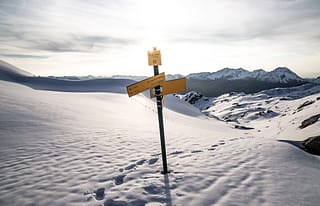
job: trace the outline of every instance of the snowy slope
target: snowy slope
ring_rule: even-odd
[[[263,81],[281,83],[287,83],[293,81],[304,81],[303,79],[293,72],[287,68],[285,67],[279,67],[273,70],[274,71],[267,72],[261,69],[252,71],[252,72],[246,70],[241,68],[235,69],[229,68],[225,68],[216,72],[211,72],[213,73],[207,72],[195,73],[187,75],[187,78],[191,79],[208,80],[226,79],[230,80],[251,79],[249,78]]]
[[[0,60],[0,80],[9,80],[9,81],[17,77],[29,77],[33,76],[32,74],[26,71],[20,69],[4,61]]]
[[[275,136],[264,130],[257,132],[234,129],[233,125],[219,121],[188,114],[185,104],[170,96],[165,104],[173,110],[164,109],[168,162],[171,174],[164,176],[160,173],[161,166],[160,147],[155,103],[141,94],[129,99],[126,94],[108,93],[73,93],[45,91],[39,91],[17,84],[0,81],[0,205],[148,205],[311,205],[317,205],[320,191],[320,158],[309,154],[289,144],[277,141]],[[274,127],[274,133],[289,124],[279,118],[280,128]],[[174,112],[175,108],[180,108],[180,113]],[[302,110],[309,114],[314,111]],[[292,135],[286,139],[295,139]]]
[[[314,135],[318,135],[320,131],[320,122],[302,130],[298,128],[304,120],[316,114],[320,114],[320,85],[314,84],[305,84],[297,87],[287,88],[279,88],[267,90],[255,94],[233,93],[227,94],[214,98],[205,97],[196,92],[190,92],[184,95],[175,95],[180,99],[191,104],[204,114],[211,118],[221,120],[229,123],[240,129],[254,129],[254,131],[259,133],[264,130],[270,135],[275,138],[284,139],[288,138],[291,139],[302,140]]]
[[[45,77],[34,76],[31,74],[12,65],[0,60],[0,80],[4,80],[22,84],[37,90],[61,91],[70,92],[105,92],[122,93],[126,93],[126,86],[133,83],[133,80],[125,79],[121,79],[103,78],[97,79],[91,76],[80,78],[73,76],[63,78]],[[75,80],[69,80],[72,79],[77,79]]]

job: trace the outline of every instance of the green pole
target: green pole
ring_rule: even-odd
[[[156,86],[158,87],[155,87],[155,92],[157,103],[158,118],[159,122],[160,137],[162,156],[163,170],[163,174],[167,174],[168,172],[167,165],[166,152],[165,141],[164,128],[163,119],[162,104],[162,100],[163,96],[161,94],[161,90],[160,86]],[[158,75],[159,74],[159,70],[157,65],[154,65],[154,76]]]

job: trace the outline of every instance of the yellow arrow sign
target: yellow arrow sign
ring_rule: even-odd
[[[161,55],[160,50],[156,50],[156,49],[152,51],[148,51],[148,62],[149,66],[156,65],[161,65]]]
[[[133,96],[142,92],[148,89],[153,88],[155,87],[163,84],[164,81],[165,83],[165,76],[164,72],[158,75],[150,77],[146,79],[128,86],[127,87],[127,92],[129,97]]]
[[[162,87],[162,96],[173,93],[178,93],[176,92],[184,91],[186,88],[186,78],[179,78],[181,79],[177,79],[163,82]],[[153,88],[151,88],[150,91],[150,98],[154,98],[155,96]]]

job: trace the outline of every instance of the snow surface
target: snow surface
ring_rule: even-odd
[[[274,117],[268,126],[263,124],[268,120],[252,120],[251,123],[259,125],[261,131],[235,129],[232,124],[209,118],[190,105],[172,96],[167,98],[164,112],[168,162],[171,173],[165,176],[160,173],[162,165],[161,161],[157,114],[155,103],[142,94],[131,98],[124,94],[112,93],[83,93],[39,91],[18,84],[0,81],[0,205],[148,205],[293,205],[318,205],[320,190],[320,158],[307,153],[290,144],[276,140],[278,138],[292,140],[301,139],[300,135],[296,136],[298,122],[306,116],[310,116],[319,111],[319,101],[305,107],[301,111],[291,115]],[[293,112],[300,104],[302,99],[279,102],[277,106],[279,111],[288,109]],[[319,122],[303,130],[311,133],[319,133],[320,126]],[[314,100],[316,95],[306,97],[302,100]],[[293,127],[290,121],[296,122]]]

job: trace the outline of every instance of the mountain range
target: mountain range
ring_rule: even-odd
[[[304,80],[295,73],[293,72],[289,69],[285,67],[278,67],[272,71],[268,72],[262,69],[252,71],[252,72],[246,70],[242,68],[235,69],[229,68],[225,68],[216,72],[205,72],[195,73],[187,75],[188,80],[189,79],[206,80],[220,80],[218,79],[233,80],[254,79],[256,80],[277,83],[289,83],[293,81],[299,82],[303,82]]]
[[[265,90],[275,88],[284,88],[288,87],[297,86],[307,83],[309,80],[300,77],[289,69],[285,67],[279,67],[269,72],[261,69],[255,70],[251,72],[241,68],[235,69],[229,68],[225,68],[216,72],[204,72],[191,74],[187,75],[187,91],[197,91],[201,93],[206,96],[213,97],[232,92],[244,92],[249,94],[254,93]]]
[[[193,73],[186,76],[187,80],[187,88],[186,92],[195,91],[199,92],[204,95],[210,97],[215,97],[226,93],[235,92],[242,92],[250,94],[273,88],[284,88],[302,85],[309,82],[316,83],[320,83],[319,79],[306,79],[302,78],[293,72],[289,69],[285,67],[278,67],[273,70],[269,72],[262,69],[251,71],[246,70],[242,68],[235,69],[231,68],[225,68],[215,72],[207,72]],[[147,77],[135,76],[114,76],[114,78],[124,78],[133,79],[139,81]],[[175,79],[183,77],[183,75],[179,74],[167,74],[166,77],[167,80]]]
[[[273,70],[269,72],[262,69],[251,71],[246,70],[242,68],[236,68],[238,69],[230,68],[224,68],[215,72],[206,72],[192,73],[185,76],[187,79],[198,80],[243,80],[254,79],[260,81],[270,82],[275,83],[289,83],[293,81],[298,82],[305,82],[306,80],[300,77],[295,73],[288,68],[284,67],[278,67]],[[115,75],[111,78],[124,78],[136,80],[141,80],[147,77],[145,76],[119,75]],[[179,74],[167,74],[165,79],[169,80],[184,77],[183,75]]]
[[[316,84],[317,79],[303,79],[286,67],[279,67],[269,72],[261,69],[252,71],[248,71],[242,68],[235,69],[231,68],[225,68],[215,72],[207,72],[193,73],[186,76],[187,80],[187,88],[186,92],[192,91],[196,91],[208,97],[213,97],[232,92],[238,92],[253,93],[268,89],[289,87],[301,85],[311,81]],[[47,82],[51,82],[51,85],[60,84],[62,89],[68,88],[72,91],[75,91],[72,85],[77,85],[81,84],[84,88],[80,91],[90,91],[91,86],[97,84],[101,84],[101,86],[110,84],[111,79],[122,79],[124,86],[131,81],[139,81],[145,78],[144,76],[135,76],[115,75],[111,77],[101,77],[87,76],[83,77],[73,76],[56,77],[52,76],[48,77],[37,77],[12,65],[0,60],[0,79],[16,82],[22,82],[26,85],[38,89],[44,89],[51,90],[48,84],[43,84],[43,81]],[[180,74],[167,74],[166,77],[167,80],[176,79],[184,76]],[[125,93],[125,88],[121,90]],[[78,91],[79,87],[75,90]]]

